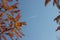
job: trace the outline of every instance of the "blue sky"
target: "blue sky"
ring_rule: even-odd
[[[45,7],[44,2],[46,0],[19,0],[20,4],[18,6],[21,11],[21,17],[20,21],[26,21],[27,25],[25,26],[23,26],[22,30],[25,35],[22,39],[21,37],[21,40],[57,40],[57,37],[60,37],[60,31],[57,32],[55,31],[56,29],[59,25],[55,22],[52,20],[59,15],[59,11],[57,7],[55,6],[53,6],[53,0]],[[10,40],[10,38],[7,39]],[[12,3],[11,4],[12,6]]]
[[[19,5],[21,12],[21,17],[22,15],[21,20],[22,21],[26,21],[27,22],[27,26],[24,26],[22,29],[25,35],[21,40],[57,40],[57,36],[58,38],[60,35],[60,31],[56,32],[55,31],[56,29],[59,25],[55,22],[52,20],[59,15],[59,11],[57,7],[55,6],[53,6],[53,0],[45,7],[44,2],[46,0],[20,0],[20,5]]]

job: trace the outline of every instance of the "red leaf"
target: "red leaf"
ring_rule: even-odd
[[[50,1],[52,0],[45,0],[45,7]]]

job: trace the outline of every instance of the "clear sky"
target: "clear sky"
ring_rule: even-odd
[[[25,35],[21,40],[57,40],[57,36],[58,38],[60,35],[60,30],[59,32],[55,32],[56,29],[59,25],[57,23],[52,20],[59,15],[59,11],[57,7],[55,6],[53,6],[53,0],[45,7],[44,2],[46,0],[20,0],[20,5],[19,5],[21,12],[21,17],[22,15],[21,19],[22,21],[26,21],[27,22],[27,26],[24,26],[22,29]]]
[[[55,31],[56,29],[59,25],[55,22],[52,20],[59,15],[59,11],[57,7],[55,6],[53,6],[53,0],[45,7],[44,2],[46,0],[19,0],[20,3],[19,6],[18,6],[21,11],[21,17],[20,21],[26,21],[27,25],[25,26],[23,26],[22,30],[25,35],[22,39],[21,37],[21,40],[57,40],[58,37],[60,37],[60,31],[57,32]],[[10,38],[7,39],[10,40]],[[12,3],[11,4],[12,6]]]

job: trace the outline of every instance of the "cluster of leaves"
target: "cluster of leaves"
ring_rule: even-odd
[[[53,0],[53,5],[54,7],[55,3],[59,10],[60,8],[60,1],[58,0]],[[60,15],[59,15],[53,20],[57,22],[56,23],[60,25]],[[45,6],[47,6],[47,4],[52,0],[45,0]],[[60,30],[60,26],[58,26],[56,30],[56,31]],[[60,12],[59,11],[59,13],[60,13]]]
[[[20,10],[16,9],[18,8],[17,5],[18,4],[19,4],[18,0],[14,0],[16,1],[16,3],[10,6],[8,3],[14,1],[12,0],[1,0],[0,7],[0,40],[2,40],[3,37],[4,40],[8,40],[7,39],[5,35],[7,35],[13,40],[15,39],[13,39],[14,35],[18,38],[16,38],[17,40],[20,36],[21,39],[23,35],[24,37],[24,35],[21,30],[22,25],[26,25],[26,22],[20,22],[19,20],[21,16],[20,14]],[[16,17],[13,16],[16,14]],[[6,15],[6,19],[5,16],[4,15]],[[8,25],[9,26],[6,25],[7,23]],[[7,14],[7,12],[8,12],[8,13]],[[9,13],[10,13],[10,14],[9,15]]]
[[[54,22],[55,20],[58,25],[59,23],[59,25],[56,29],[56,31],[59,31],[60,29],[60,15],[58,15],[55,19],[54,17]],[[60,0],[54,0],[53,1],[53,6],[56,5],[56,6],[60,11]],[[47,4],[51,1],[53,0],[47,0],[45,0],[45,6],[47,6]],[[59,39],[57,40],[60,40],[60,37],[56,37]],[[60,12],[59,11],[59,13],[60,13]]]
[[[53,0],[53,7],[56,3],[57,8],[60,9],[60,0]],[[47,6],[47,4],[52,0],[45,0],[45,6]]]
[[[53,20],[57,22],[56,23],[60,25],[60,15],[59,15]],[[56,31],[60,30],[60,26],[58,26],[56,30]]]

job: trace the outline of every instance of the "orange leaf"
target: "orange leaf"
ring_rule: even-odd
[[[5,12],[4,10],[4,12],[0,14],[0,17],[4,16]]]
[[[15,4],[9,7],[8,6],[8,11],[10,11],[18,7],[17,6],[18,3],[15,3]]]
[[[6,10],[8,8],[8,4],[7,0],[2,0],[2,7]]]
[[[17,22],[14,23],[14,27],[18,30],[22,29],[20,27],[23,25],[21,23],[17,21]]]
[[[20,17],[20,13],[18,13],[17,17],[16,15],[15,21],[18,21],[21,16]]]
[[[8,14],[7,15],[8,19],[13,22],[16,20],[11,16]]]

